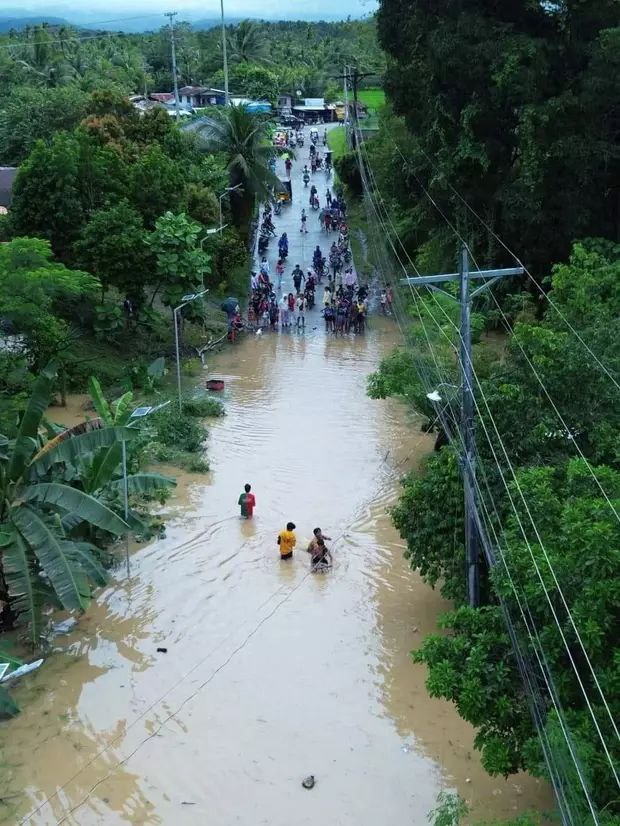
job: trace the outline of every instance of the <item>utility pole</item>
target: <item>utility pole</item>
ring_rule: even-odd
[[[171,52],[172,66],[173,84],[175,103],[175,107],[177,124],[180,123],[180,104],[178,87],[175,40],[174,33],[174,19],[177,15],[177,12],[169,12],[164,15],[169,18],[170,22]]]
[[[473,298],[500,278],[522,275],[525,269],[521,267],[470,272],[468,248],[464,245],[459,254],[459,272],[401,279],[401,283],[411,286],[428,286],[459,302],[460,306],[460,319],[459,334],[460,338],[461,412],[460,426],[462,443],[460,460],[464,486],[465,538],[468,602],[471,607],[479,606],[479,539],[476,485],[476,451],[474,421],[473,367],[471,345],[471,306]],[[436,285],[458,280],[460,286],[459,299]],[[476,278],[484,282],[472,291],[469,283]]]
[[[344,116],[345,120],[344,125],[347,129],[349,119],[348,96],[347,71],[347,66],[344,66],[343,69],[343,76],[342,74],[344,97]]]
[[[229,89],[228,72],[227,49],[226,33],[224,13],[224,5],[223,0],[220,0],[221,10],[222,43],[223,59],[224,84],[225,98],[225,105],[229,106]]]

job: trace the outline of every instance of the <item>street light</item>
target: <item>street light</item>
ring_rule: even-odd
[[[122,461],[123,483],[124,505],[124,516],[126,524],[128,524],[129,507],[128,500],[128,484],[127,469],[126,442],[123,438],[122,443]],[[156,406],[142,406],[135,409],[129,416],[130,421],[134,419],[143,418],[167,406],[170,402],[169,400]],[[129,579],[130,573],[129,548],[129,527],[126,536],[126,559],[127,575]]]
[[[188,294],[182,296],[180,305],[173,309],[173,320],[175,336],[176,364],[177,376],[179,412],[182,412],[181,378],[180,359],[179,346],[178,327],[177,312],[192,301],[201,297],[207,293],[208,288],[198,293]],[[216,229],[211,231],[207,230],[207,234],[212,234],[220,230]]]
[[[222,199],[228,194],[242,187],[241,182],[233,187],[227,187],[224,191],[219,197],[219,227],[221,231],[224,227],[223,228],[222,206]]]

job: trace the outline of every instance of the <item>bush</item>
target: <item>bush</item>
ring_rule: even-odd
[[[224,405],[217,399],[207,395],[197,397],[188,398],[183,401],[183,412],[188,416],[199,418],[212,417],[220,417],[225,415]]]
[[[195,452],[200,451],[207,434],[206,431],[196,419],[185,412],[180,413],[175,409],[167,408],[157,415],[156,425],[157,441],[167,447],[174,447],[187,452]]]

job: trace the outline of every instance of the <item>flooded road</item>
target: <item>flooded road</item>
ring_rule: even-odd
[[[473,733],[448,704],[426,697],[423,668],[411,664],[409,654],[448,606],[410,572],[386,510],[398,493],[398,477],[429,451],[429,440],[398,403],[372,401],[365,396],[366,377],[398,341],[391,320],[373,318],[364,337],[326,338],[318,317],[309,318],[306,334],[268,334],[243,340],[211,361],[208,374],[224,378],[227,417],[212,423],[208,445],[212,474],[179,477],[179,489],[166,506],[167,536],[134,551],[129,582],[120,570],[73,632],[55,639],[56,654],[15,692],[23,710],[17,719],[0,727],[0,823],[57,824],[175,824],[301,826],[319,823],[342,826],[424,824],[441,788],[457,788],[481,817],[504,816],[549,803],[546,786],[524,776],[500,782],[486,776],[472,747]],[[328,575],[310,575],[304,546],[317,524],[332,538],[335,567]],[[275,538],[289,519],[297,524],[298,548],[291,564],[280,562]],[[245,482],[251,483],[258,502],[253,521],[241,521],[236,503]],[[312,773],[317,779],[313,791],[303,790],[300,780]]]

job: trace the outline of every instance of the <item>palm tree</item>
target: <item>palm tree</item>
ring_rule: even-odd
[[[248,20],[242,20],[227,36],[230,63],[251,63],[264,65],[270,63],[269,44],[264,34],[256,22]]]
[[[99,560],[99,549],[92,540],[97,529],[113,536],[123,535],[129,526],[113,509],[115,496],[119,500],[113,476],[119,465],[121,442],[134,438],[140,432],[133,428],[108,424],[100,418],[58,434],[53,432],[49,441],[40,431],[43,415],[49,404],[53,385],[57,377],[56,367],[48,366],[39,375],[13,438],[0,435],[0,601],[6,602],[18,623],[26,625],[28,638],[34,647],[38,645],[43,633],[43,607],[47,605],[81,612],[87,608],[91,599],[91,584],[104,585],[108,577]],[[90,480],[89,484],[75,484],[83,476]]]
[[[208,153],[222,153],[226,158],[230,187],[241,185],[239,189],[231,194],[231,209],[234,223],[247,240],[256,198],[267,201],[280,184],[279,179],[269,170],[269,162],[277,153],[270,140],[267,125],[261,116],[251,112],[246,105],[238,105],[219,110],[212,116],[205,118],[199,129],[204,141],[203,146]]]

